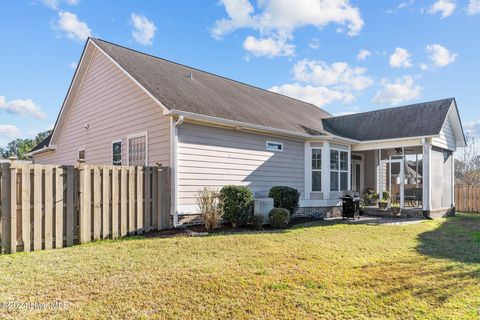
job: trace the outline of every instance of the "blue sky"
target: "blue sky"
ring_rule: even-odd
[[[0,147],[14,137],[29,137],[53,126],[81,54],[86,37],[93,36],[251,84],[312,102],[333,114],[358,112],[454,96],[457,100],[465,127],[468,131],[480,133],[479,91],[480,57],[480,0],[370,1],[324,0],[268,0],[138,1],[30,0],[30,1],[0,1],[2,16],[0,26]]]

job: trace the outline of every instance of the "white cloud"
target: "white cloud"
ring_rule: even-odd
[[[442,19],[452,15],[455,9],[456,5],[453,1],[449,0],[438,0],[429,8],[428,13],[433,15],[439,13],[440,13]]]
[[[407,50],[402,48],[397,47],[392,55],[390,56],[389,61],[390,66],[394,67],[395,68],[408,68],[412,66],[411,59],[410,61],[411,56]]]
[[[133,38],[139,43],[143,45],[153,45],[152,39],[154,38],[156,30],[157,29],[153,22],[149,20],[144,16],[131,13],[131,21],[133,25],[134,29],[132,33]]]
[[[363,61],[367,59],[367,58],[371,56],[371,52],[370,51],[365,49],[361,49],[358,54],[357,57],[357,61]]]
[[[480,0],[470,0],[467,9],[467,13],[471,15],[480,14]]]
[[[318,38],[313,38],[309,43],[309,47],[313,49],[318,49],[320,46],[320,42]]]
[[[241,28],[250,28],[260,33],[259,39],[273,38],[287,45],[287,41],[292,40],[295,29],[307,26],[314,26],[320,29],[332,23],[339,24],[346,27],[350,36],[357,35],[363,27],[364,23],[358,8],[352,6],[348,0],[306,0],[302,1],[290,0],[257,0],[257,13],[249,0],[220,0],[220,2],[225,8],[228,17],[216,21],[211,33],[214,38],[219,39],[229,33]]]
[[[418,85],[415,84],[413,78],[410,76],[404,76],[397,79],[393,82],[385,79],[381,81],[382,89],[378,91],[372,101],[375,103],[397,105],[402,102],[414,99],[420,97],[422,88]]]
[[[463,127],[466,133],[472,136],[479,137],[480,137],[480,121],[475,121],[473,122],[468,122],[463,125]]]
[[[60,11],[58,14],[58,19],[57,26],[61,31],[65,32],[68,38],[74,40],[85,41],[87,38],[92,36],[91,30],[85,22],[79,20],[77,16],[73,13],[64,11]]]
[[[47,6],[55,10],[58,10],[59,8],[60,3],[63,2],[67,3],[69,5],[73,6],[78,5],[80,1],[78,0],[42,0],[43,3]]]
[[[0,125],[0,137],[11,139],[18,137],[21,133],[19,128],[14,125]]]
[[[7,101],[4,96],[0,96],[0,111],[2,110],[8,113],[13,115],[26,116],[31,116],[38,119],[45,119],[46,115],[41,111],[41,108],[30,99],[23,100],[19,99],[15,100]]]
[[[354,102],[355,98],[351,93],[334,90],[324,87],[319,87],[308,85],[303,85],[296,83],[291,84],[286,84],[279,86],[275,86],[269,89],[270,91],[282,94],[304,101],[317,105],[318,107],[322,107],[323,105],[328,104],[335,101],[340,101],[346,103]]]
[[[322,61],[304,59],[299,61],[294,65],[293,70],[295,80],[320,86],[332,86],[336,89],[360,91],[372,85],[373,83],[372,79],[365,75],[368,69],[357,67],[350,67],[346,62],[336,62],[330,65],[323,61]]]
[[[294,45],[288,44],[284,40],[280,39],[266,38],[262,39],[258,39],[252,36],[248,36],[245,40],[243,44],[244,49],[256,56],[266,56],[270,57],[281,56],[290,56],[294,55],[295,47]]]
[[[78,64],[79,63],[74,61],[72,62],[71,62],[68,64],[69,68],[76,70],[75,69],[77,68]]]
[[[428,65],[425,63],[421,63],[420,65],[420,69],[424,71],[427,70],[428,70]]]
[[[435,66],[442,67],[444,67],[450,64],[455,62],[457,55],[456,53],[451,53],[448,49],[443,46],[439,44],[434,44],[430,45],[427,45],[426,50],[430,55],[429,57]]]
[[[343,112],[339,112],[332,115],[336,117],[341,116],[343,116],[350,115],[358,113],[354,111],[345,111]]]

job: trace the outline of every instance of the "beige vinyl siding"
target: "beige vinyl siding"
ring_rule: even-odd
[[[455,137],[451,123],[450,117],[447,117],[447,118],[443,126],[439,137],[432,140],[432,144],[435,146],[445,149],[455,151],[456,149],[456,142]]]
[[[73,164],[77,161],[77,150],[85,148],[86,162],[93,164],[112,164],[112,141],[122,140],[122,163],[127,165],[127,136],[144,132],[148,132],[148,164],[153,165],[157,162],[161,162],[164,166],[169,166],[170,158],[170,118],[163,115],[161,107],[157,104],[125,74],[102,53],[97,50],[93,57],[73,105],[61,130],[56,151],[34,157],[34,163]],[[85,129],[87,123],[89,128]]]
[[[268,192],[272,186],[285,185],[293,187],[303,193],[304,189],[304,142],[237,131],[188,123],[184,123],[179,129],[178,138],[178,205],[183,206],[190,206],[195,205],[195,193],[204,186],[208,186],[219,189],[225,185],[232,184],[249,186],[253,192]],[[283,152],[266,151],[266,140],[283,143]]]

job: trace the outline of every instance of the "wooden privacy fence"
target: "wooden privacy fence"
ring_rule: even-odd
[[[457,211],[468,212],[480,212],[480,186],[476,185],[455,185],[455,206]]]
[[[170,172],[168,168],[157,167],[115,166],[88,165],[80,162],[75,166],[39,165],[19,165],[14,162],[2,163],[0,170],[0,200],[1,216],[0,223],[1,253],[59,248],[101,239],[114,239],[122,236],[140,234],[154,230],[169,228],[169,215],[170,199],[169,186]]]

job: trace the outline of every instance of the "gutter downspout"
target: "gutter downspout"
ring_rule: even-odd
[[[179,227],[178,218],[177,204],[178,186],[177,163],[177,157],[178,135],[178,127],[183,124],[184,120],[184,116],[180,115],[176,122],[173,124],[172,131],[172,172],[172,202],[173,220],[173,224],[174,228]]]

